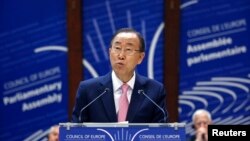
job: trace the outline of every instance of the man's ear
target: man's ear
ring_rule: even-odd
[[[196,128],[195,125],[193,123],[192,127],[195,131]]]
[[[141,64],[141,63],[143,60],[145,56],[145,55],[144,51],[143,53],[140,53],[140,58],[137,64]]]

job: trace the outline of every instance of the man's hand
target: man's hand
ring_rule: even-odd
[[[196,134],[196,141],[207,141],[208,140],[208,136],[207,129],[203,127],[199,127],[201,128],[197,129]]]

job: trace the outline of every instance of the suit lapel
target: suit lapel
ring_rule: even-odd
[[[139,108],[143,101],[144,97],[145,96],[140,95],[138,92],[138,90],[143,90],[143,86],[144,82],[142,78],[137,73],[136,76],[135,85],[132,93],[131,100],[130,102],[128,111],[127,116],[127,120],[131,122],[132,121],[133,121],[135,114],[138,112]]]
[[[103,95],[101,99],[102,99],[103,104],[105,111],[106,112],[108,117],[110,120],[110,122],[117,122],[117,117],[115,107],[113,92],[113,88],[111,76],[111,73],[110,73],[106,75],[102,81],[101,79],[101,83],[103,86],[102,90],[103,89],[104,89],[108,88],[109,90],[106,95]]]

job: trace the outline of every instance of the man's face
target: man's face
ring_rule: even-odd
[[[206,128],[207,129],[209,124],[211,124],[211,122],[207,115],[206,114],[202,114],[200,115],[195,117],[195,124],[194,122],[195,129],[204,128]]]
[[[59,127],[53,127],[50,134],[49,133],[48,141],[59,141]]]
[[[134,33],[119,33],[113,40],[111,46],[110,50],[109,48],[111,66],[118,77],[131,77],[137,65],[141,63],[144,57],[144,52],[140,52],[140,43],[138,38],[136,34]]]

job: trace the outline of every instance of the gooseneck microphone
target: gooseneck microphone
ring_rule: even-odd
[[[165,111],[156,103],[148,96],[145,94],[144,90],[138,90],[138,93],[141,94],[142,94],[149,100],[157,107],[161,110],[164,116],[164,122],[166,122],[167,117]]]
[[[82,112],[94,102],[107,92],[109,91],[109,88],[105,88],[105,90],[98,96],[90,102],[80,110],[79,118],[79,122],[81,122],[82,118],[81,120],[81,116]]]

